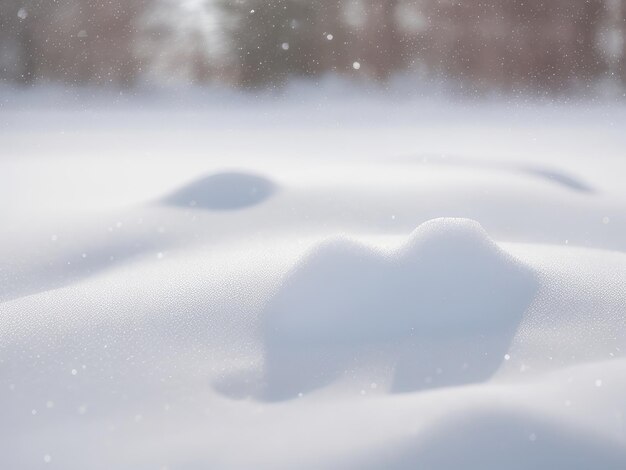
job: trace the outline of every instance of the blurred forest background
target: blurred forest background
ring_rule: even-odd
[[[423,82],[450,81],[472,92],[482,91],[564,93],[608,86],[624,89],[626,82],[626,0],[182,0],[0,0],[0,80],[9,84],[59,83],[131,87],[143,84],[217,84],[256,89],[281,86],[295,78],[334,74],[386,83],[399,73]]]

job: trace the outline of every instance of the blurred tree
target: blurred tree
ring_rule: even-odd
[[[37,38],[39,29],[44,26],[42,17],[47,17],[52,9],[49,2],[32,0],[28,1],[10,0],[4,0],[0,5],[0,59],[2,78],[14,80],[25,84],[33,82],[39,73],[42,64],[46,60]]]
[[[351,52],[355,39],[355,35],[346,25],[344,19],[345,1],[337,0],[315,0],[311,3],[315,17],[312,19],[314,31],[314,40],[316,44],[316,53],[320,71],[325,72],[329,71],[340,72],[351,70],[354,59]]]
[[[205,11],[200,4],[191,12],[168,0],[154,0],[154,7],[143,16],[135,43],[135,51],[141,59],[146,79],[158,84],[205,84],[222,77],[223,71],[212,48],[214,44],[206,29],[206,20],[211,18],[210,11]]]
[[[297,0],[242,0],[234,2],[227,0],[220,0],[219,4],[226,18],[226,31],[231,50],[235,58],[238,71],[238,81],[243,87],[253,88],[270,84],[278,85],[284,83],[290,75],[298,76],[313,75],[319,72],[322,68],[320,57],[320,44],[322,39],[317,33],[317,5],[315,1]]]
[[[400,35],[397,30],[396,17],[396,12],[398,5],[398,0],[368,0],[365,10],[366,19],[363,34],[362,51],[359,55],[363,58],[365,70],[370,72],[376,79],[385,80],[392,74],[402,69],[404,65]]]
[[[626,0],[617,0],[618,4],[617,28],[618,34],[619,49],[618,56],[618,63],[617,67],[618,73],[624,84],[626,85]]]
[[[21,82],[30,83],[39,78],[75,83],[115,84],[125,86],[131,86],[141,70],[141,62],[134,49],[135,34],[141,17],[151,4],[153,0],[109,0],[105,2],[97,0],[5,0],[0,9],[3,35],[3,43],[12,44],[14,60],[11,66]]]
[[[423,7],[430,25],[426,34],[428,44],[423,58],[429,65],[447,76],[457,78],[469,82],[479,89],[498,87],[508,90],[523,88],[559,91],[566,89],[576,81],[587,81],[602,74],[605,66],[601,52],[597,46],[597,37],[603,14],[604,0],[527,0],[520,2],[489,0],[460,2],[441,0],[423,1]]]
[[[182,7],[168,0],[3,0],[0,4],[0,78],[29,83],[39,78],[75,83],[132,85],[144,71],[144,63],[165,76],[183,71],[196,84],[223,78],[246,88],[278,86],[297,76],[314,76],[328,72],[353,73],[383,81],[399,71],[416,65],[435,76],[457,79],[460,88],[480,89],[564,91],[577,84],[587,86],[609,73],[626,81],[626,61],[623,42],[626,35],[626,0],[526,0],[522,1],[474,0],[206,0],[206,17],[217,18],[224,47],[218,60],[210,50],[202,21],[181,23],[181,17],[167,13]],[[161,11],[157,22],[146,19],[156,11]],[[351,66],[359,61],[358,72]]]

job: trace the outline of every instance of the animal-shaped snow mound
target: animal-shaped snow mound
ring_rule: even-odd
[[[387,253],[344,239],[326,241],[316,248],[289,274],[277,293],[267,306],[264,327],[266,354],[267,399],[279,399],[319,387],[333,380],[365,356],[381,352],[393,358],[393,391],[404,391],[485,380],[495,371],[507,349],[523,314],[533,298],[538,285],[534,273],[495,244],[477,222],[464,219],[436,219],[419,226],[399,250]]]
[[[259,204],[274,194],[277,189],[273,182],[263,177],[257,175],[239,172],[225,172],[208,176],[193,182],[187,185],[165,198],[164,202],[171,205],[199,208],[213,210],[235,210]]]

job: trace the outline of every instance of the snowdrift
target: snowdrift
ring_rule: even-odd
[[[351,100],[217,100],[206,108],[133,103],[114,109],[92,105],[60,110],[25,91],[9,97],[0,131],[5,152],[0,159],[0,214],[0,468],[84,470],[326,469],[551,470],[558,468],[626,469],[626,188],[623,184],[626,108],[613,104],[451,103],[355,97]]]
[[[423,224],[414,231],[403,246],[389,254],[345,239],[330,240],[319,245],[296,266],[267,307],[264,327],[269,398],[292,397],[322,385],[339,375],[366,350],[380,346],[386,350],[393,349],[395,375],[393,390],[404,391],[485,380],[498,367],[525,311],[531,302],[538,286],[535,274],[496,245],[477,222],[464,219],[437,219]]]
[[[213,210],[236,210],[259,204],[274,194],[277,189],[276,185],[266,178],[256,175],[243,172],[225,172],[211,175],[200,179],[186,185],[164,199],[165,204],[186,207]]]

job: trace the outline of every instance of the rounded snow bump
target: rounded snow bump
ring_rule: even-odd
[[[186,185],[165,198],[163,202],[170,205],[211,210],[235,210],[257,205],[269,198],[276,192],[277,186],[271,181],[261,176],[243,172],[224,172],[207,176]]]

